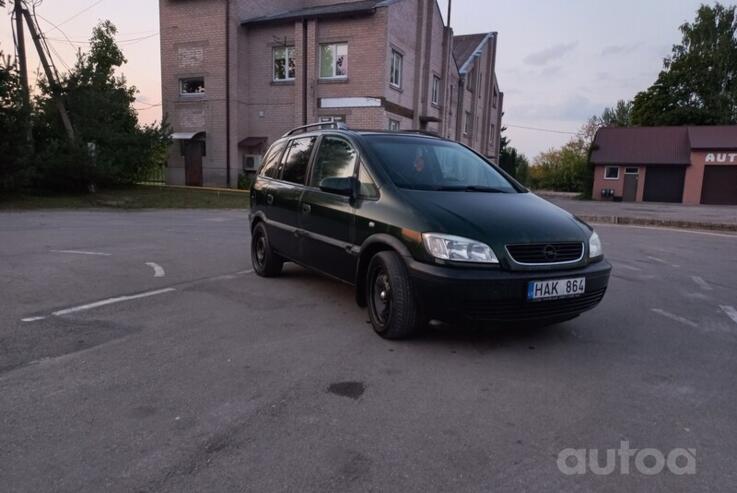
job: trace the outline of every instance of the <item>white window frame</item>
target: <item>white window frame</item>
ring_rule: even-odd
[[[397,132],[401,130],[401,123],[399,120],[391,119],[390,117],[388,125],[388,130],[390,131]]]
[[[604,170],[604,179],[606,180],[610,180],[614,181],[619,180],[620,176],[620,167],[618,166],[606,166]],[[609,177],[608,174],[608,170],[610,170],[611,169],[616,169],[617,172],[616,177]]]
[[[272,48],[272,81],[277,82],[292,81],[296,80],[294,76],[289,78],[289,60],[292,59],[296,65],[296,61],[294,55],[295,46],[277,46]],[[285,63],[285,79],[277,78],[276,67],[276,50],[285,50],[285,54],[286,58]],[[295,68],[295,75],[296,77],[296,67]]]
[[[464,135],[468,135],[472,132],[473,122],[472,115],[470,111],[466,111],[464,117],[464,124],[463,133]]]
[[[432,84],[431,89],[431,103],[435,105],[439,105],[439,97],[441,80],[438,76],[433,74]]]
[[[389,82],[391,86],[397,88],[402,88],[403,54],[393,48],[391,51],[390,70],[390,75]],[[396,65],[398,61],[398,71]],[[395,75],[397,75],[397,80],[395,80]]]
[[[200,97],[206,95],[206,91],[205,80],[204,76],[198,76],[194,77],[185,77],[179,78],[179,95],[183,97]],[[185,81],[191,81],[193,80],[201,80],[203,90],[200,92],[184,92],[183,90]]]
[[[348,42],[340,42],[338,43],[323,43],[319,45],[320,58],[318,67],[319,71],[319,79],[346,79],[348,76]],[[323,76],[322,71],[322,66],[323,48],[326,47],[331,47],[333,54],[333,61],[331,69],[331,76]],[[336,75],[336,67],[338,47],[345,46],[345,58],[346,62],[345,70],[345,74]]]
[[[340,122],[345,123],[347,118],[343,115],[324,115],[319,117],[319,122],[321,123],[325,123],[333,121],[336,122]]]

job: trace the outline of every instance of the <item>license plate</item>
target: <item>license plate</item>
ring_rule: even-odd
[[[551,280],[539,281],[532,281],[528,283],[527,297],[528,301],[534,301],[578,296],[584,293],[585,289],[585,278],[575,278]]]

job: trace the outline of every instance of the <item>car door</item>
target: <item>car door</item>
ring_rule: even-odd
[[[316,152],[308,183],[301,200],[300,211],[300,227],[303,231],[304,258],[306,264],[334,277],[351,282],[354,274],[356,249],[353,242],[354,228],[354,211],[351,197],[323,191],[318,187],[322,179],[333,177],[355,177],[358,160],[358,154],[355,147],[344,137],[329,134],[323,136]]]
[[[273,248],[279,253],[288,258],[297,261],[301,261],[301,244],[299,240],[298,221],[298,210],[306,179],[307,171],[317,136],[306,136],[292,139],[281,161],[279,172],[279,180],[272,180],[270,192],[266,197],[268,208],[269,237]]]

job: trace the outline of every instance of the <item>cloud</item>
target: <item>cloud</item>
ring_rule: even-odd
[[[569,122],[577,121],[582,122],[594,115],[599,115],[607,104],[597,103],[592,101],[586,97],[581,95],[575,95],[555,103],[525,104],[516,106],[509,104],[506,109],[506,117],[510,120],[532,122],[540,120],[552,121],[553,120]]]
[[[637,44],[624,44],[622,45],[609,45],[604,47],[601,52],[601,56],[611,56],[630,53],[640,46]]]
[[[578,44],[578,42],[567,43],[557,44],[543,50],[529,54],[523,61],[527,64],[532,65],[540,66],[561,58],[566,54],[574,49]]]

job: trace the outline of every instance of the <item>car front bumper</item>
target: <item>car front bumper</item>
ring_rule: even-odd
[[[607,289],[611,266],[605,259],[580,268],[564,270],[526,271],[508,271],[500,269],[484,269],[452,267],[433,265],[410,260],[408,264],[410,276],[420,302],[428,316],[441,320],[460,319],[475,321],[504,322],[547,321],[563,320],[574,317],[596,306],[602,299]],[[586,290],[581,296],[540,301],[527,301],[528,282],[550,279],[561,279],[586,277]]]

